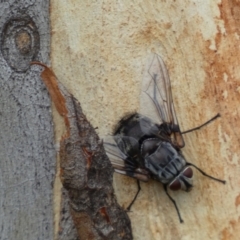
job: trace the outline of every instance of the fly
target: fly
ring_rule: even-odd
[[[181,223],[183,222],[179,209],[175,201],[169,194],[168,189],[175,191],[179,190],[190,191],[192,188],[193,167],[205,176],[211,179],[225,184],[225,181],[214,177],[206,173],[194,164],[187,162],[182,153],[181,150],[185,145],[182,134],[188,133],[195,130],[199,129],[221,116],[218,114],[211,119],[200,126],[181,133],[177,119],[172,98],[171,86],[170,81],[166,67],[163,61],[159,55],[155,54],[149,68],[147,77],[143,78],[143,90],[140,98],[142,109],[141,113],[135,113],[124,117],[118,124],[114,132],[113,136],[105,138],[104,143],[105,149],[116,172],[132,177],[137,179],[138,190],[134,198],[126,210],[129,210],[136,199],[141,189],[139,180],[147,182],[150,179],[154,179],[162,183],[164,188],[165,192],[174,205]]]

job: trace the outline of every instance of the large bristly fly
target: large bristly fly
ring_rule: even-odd
[[[183,138],[182,134],[198,129],[220,116],[219,114],[205,123],[198,127],[181,133],[177,119],[172,98],[170,81],[167,70],[163,61],[159,55],[155,54],[149,68],[148,75],[143,78],[143,90],[141,96],[141,114],[135,113],[124,117],[118,124],[113,136],[107,137],[104,141],[104,145],[111,162],[116,172],[138,179],[138,191],[133,200],[127,209],[130,209],[140,190],[140,185],[139,180],[143,181],[147,181],[152,178],[162,183],[165,191],[167,195],[173,203],[177,211],[180,222],[183,222],[179,210],[175,201],[168,193],[168,188],[174,191],[179,190],[190,191],[192,187],[193,167],[209,178],[224,183],[226,181],[210,176],[196,166],[186,161],[181,151],[185,144]]]

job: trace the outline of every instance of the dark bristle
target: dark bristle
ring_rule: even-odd
[[[113,130],[113,135],[115,135],[120,134],[122,127],[123,126],[127,124],[125,123],[127,123],[133,118],[138,115],[139,115],[139,114],[135,112],[130,112],[132,113],[128,113],[123,116],[125,117],[123,117],[118,121]]]

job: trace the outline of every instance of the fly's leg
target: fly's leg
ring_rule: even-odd
[[[203,175],[211,179],[222,183],[224,184],[227,182],[224,180],[222,180],[214,177],[207,174],[202,170],[195,165],[191,163],[187,163],[187,165],[193,166],[195,168]]]
[[[140,181],[138,179],[137,181],[138,189],[136,195],[135,196],[127,208],[127,211],[131,211],[130,210],[133,204],[137,198],[138,195],[141,189],[140,185]]]
[[[180,223],[183,223],[184,222],[182,218],[181,217],[179,210],[175,201],[169,194],[167,190],[167,185],[164,185],[164,188],[165,192],[174,205],[178,215]]]
[[[206,122],[199,126],[188,130],[180,133],[185,134],[193,131],[198,130],[210,123],[219,117],[220,117],[220,114],[219,113],[212,118]]]

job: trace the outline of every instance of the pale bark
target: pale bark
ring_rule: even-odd
[[[183,131],[196,126],[207,120],[219,112],[222,117],[203,129],[184,136],[186,145],[183,151],[188,161],[197,165],[210,174],[228,181],[226,185],[211,181],[195,171],[194,183],[195,187],[191,193],[179,192],[171,193],[177,202],[185,223],[180,225],[175,209],[165,194],[160,183],[153,181],[141,184],[142,190],[129,215],[132,222],[134,239],[238,239],[240,234],[239,207],[240,201],[239,188],[240,136],[239,119],[240,112],[239,103],[239,80],[240,76],[239,65],[239,3],[232,1],[140,1],[94,1],[69,2],[52,0],[51,4],[52,44],[52,66],[59,79],[80,102],[88,119],[98,130],[101,136],[111,133],[113,127],[125,113],[139,110],[139,98],[144,69],[149,53],[154,52],[162,56],[170,73],[174,101],[180,125]],[[135,181],[123,176],[115,175],[115,188],[119,202],[126,207],[134,196],[136,189]]]

